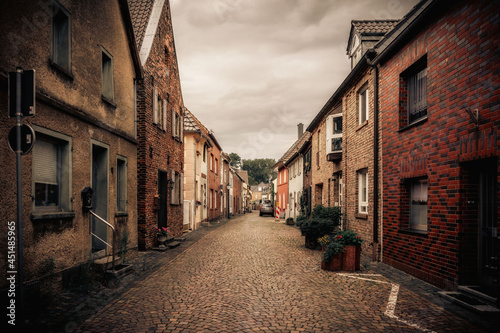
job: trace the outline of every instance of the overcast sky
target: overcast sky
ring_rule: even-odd
[[[170,0],[176,49],[185,106],[209,129],[213,131],[224,151],[228,153],[235,152],[244,159],[265,158],[279,159],[297,139],[297,123],[304,123],[304,130],[350,72],[350,64],[346,55],[346,49],[351,20],[402,18],[419,0]]]

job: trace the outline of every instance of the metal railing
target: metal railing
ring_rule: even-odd
[[[111,228],[113,234],[112,245],[108,243],[104,240],[95,234],[91,231],[91,234],[112,249],[112,269],[113,273],[115,270],[115,248],[114,246],[116,238],[116,232],[115,227],[98,215],[91,210],[89,210],[90,214],[91,214],[96,217],[99,221],[103,222],[107,227]]]

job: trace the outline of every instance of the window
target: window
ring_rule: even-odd
[[[426,118],[427,114],[427,57],[424,56],[400,75],[400,95],[399,99],[400,111],[400,128],[404,128],[407,126]]]
[[[321,139],[321,130],[319,130],[318,133],[318,148],[316,156],[317,166],[319,169],[320,165],[320,155]]]
[[[172,136],[182,142],[183,136],[183,121],[181,116],[173,109],[172,110]]]
[[[215,171],[216,175],[219,169],[219,165],[218,160],[219,159],[215,158]]]
[[[306,176],[311,167],[311,160],[312,152],[309,148],[304,157],[304,172]]]
[[[418,180],[411,182],[410,187],[410,229],[414,230],[423,231],[427,231],[427,211],[428,189],[428,184],[426,179],[424,180]]]
[[[342,152],[342,114],[337,114],[331,115],[327,118],[326,135],[326,154]]]
[[[102,96],[109,101],[114,101],[114,93],[113,70],[113,58],[106,50],[102,49]]]
[[[362,124],[369,119],[369,107],[368,86],[367,84],[359,90],[358,95],[359,118],[359,120],[358,124]]]
[[[167,119],[166,115],[167,109],[167,102],[166,100],[161,98],[156,87],[154,87],[153,90],[153,123],[157,125],[160,129],[166,130],[166,125]]]
[[[71,175],[72,169],[71,160],[71,138],[64,135],[34,126],[36,131],[37,138],[37,142],[33,149],[33,186],[34,208],[34,212],[62,212],[71,210]]]
[[[116,192],[117,202],[117,212],[126,212],[127,208],[126,203],[127,205],[127,159],[124,157],[118,157],[117,160],[117,188]]]
[[[68,72],[71,72],[71,22],[69,13],[57,2],[53,1],[52,24],[52,62]]]
[[[413,75],[408,78],[408,118],[410,124],[426,116],[427,114],[427,68],[424,68],[417,73]]]
[[[172,169],[171,174],[171,179],[173,182],[171,192],[171,204],[175,205],[179,205],[182,204],[183,194],[183,174],[179,173]]]
[[[358,178],[358,213],[363,214],[367,214],[368,212],[367,208],[368,206],[368,184],[367,169],[364,169],[357,172]]]

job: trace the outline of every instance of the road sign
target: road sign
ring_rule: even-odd
[[[30,152],[34,144],[35,140],[35,133],[32,127],[28,125],[24,124],[21,127],[21,154],[26,154]],[[16,151],[17,144],[16,137],[16,130],[17,126],[14,126],[10,131],[8,137],[9,146],[11,150]]]
[[[36,97],[35,86],[35,70],[23,70],[21,76],[21,110],[22,116],[35,116],[35,101]],[[9,117],[16,117],[16,95],[17,91],[16,76],[17,72],[9,72],[8,85],[8,107]]]

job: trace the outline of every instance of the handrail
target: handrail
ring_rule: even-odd
[[[116,232],[115,227],[101,217],[91,210],[88,211],[99,220],[112,229],[113,235],[113,239],[112,243],[113,245],[108,244],[107,242],[103,240],[92,232],[90,233],[96,237],[112,249],[112,270],[114,273],[115,269],[115,246],[114,248],[116,237]]]

